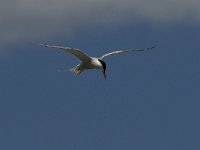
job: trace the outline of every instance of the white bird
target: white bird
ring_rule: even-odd
[[[100,69],[102,72],[105,79],[106,79],[106,64],[102,59],[105,57],[110,56],[108,55],[119,54],[124,52],[135,51],[142,51],[151,50],[156,47],[145,48],[139,49],[132,49],[120,50],[109,52],[104,54],[100,57],[91,57],[89,56],[85,53],[78,49],[74,48],[58,46],[48,45],[44,44],[40,44],[39,46],[49,48],[56,48],[61,50],[65,52],[69,52],[71,53],[80,59],[80,63],[76,66],[70,69],[70,71],[78,75],[79,74],[85,70],[88,69]]]

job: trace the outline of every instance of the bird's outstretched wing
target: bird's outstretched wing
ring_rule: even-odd
[[[81,50],[73,48],[68,47],[56,46],[43,44],[39,44],[39,46],[49,48],[56,48],[61,50],[65,52],[69,52],[76,56],[77,57],[82,61],[90,61],[91,59],[88,55],[82,52]]]
[[[108,55],[119,54],[120,53],[134,51],[132,52],[143,51],[151,50],[156,47],[151,47],[149,48],[135,49],[131,49],[119,50],[110,52],[102,55],[99,59],[103,59],[105,57],[110,56]]]

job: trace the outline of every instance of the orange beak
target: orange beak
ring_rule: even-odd
[[[105,79],[106,79],[106,72],[104,68],[102,71],[102,72]]]

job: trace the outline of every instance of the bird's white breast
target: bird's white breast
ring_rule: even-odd
[[[102,65],[97,58],[93,57],[91,57],[92,59],[90,63],[90,67],[92,68],[101,69],[102,67]]]

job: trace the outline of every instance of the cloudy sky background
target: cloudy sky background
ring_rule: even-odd
[[[108,29],[129,23],[135,23],[142,22],[151,24],[155,27],[174,25],[177,23],[189,25],[200,25],[200,19],[199,0],[167,0],[169,1],[158,0],[98,0],[94,1],[90,0],[60,0],[56,1],[52,0],[18,0],[14,1],[8,0],[0,2],[0,12],[1,16],[0,29],[1,34],[0,36],[1,42],[0,40],[1,45],[6,46],[14,42],[26,40],[32,41],[32,40],[45,38],[46,36],[53,37],[64,35],[68,35],[77,29],[87,26],[103,26]]]
[[[65,149],[74,150],[128,150],[132,149],[141,150],[195,150],[200,149],[200,125],[199,114],[200,96],[199,92],[200,86],[200,46],[199,42],[200,28],[200,2],[196,0],[101,0],[14,0],[0,1],[0,126],[0,149],[7,150],[61,150]],[[107,65],[107,80],[104,80],[100,71],[92,70],[83,73],[78,77],[70,73],[57,71],[60,69],[72,67],[78,63],[77,59],[70,54],[51,49],[41,48],[35,45],[40,43],[68,46],[82,49],[90,55],[95,56],[100,56],[107,51],[124,48],[139,48],[156,46],[156,49],[150,52],[132,53],[105,58]]]

